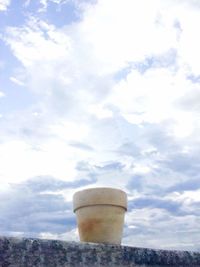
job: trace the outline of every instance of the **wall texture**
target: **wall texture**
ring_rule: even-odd
[[[179,267],[186,266],[191,267],[196,266],[200,266],[200,253],[190,252],[182,251],[184,252],[172,251],[156,250],[121,246],[86,243],[65,242],[53,240],[23,239],[0,237],[0,266],[3,267],[48,267],[101,267],[115,267],[113,266],[124,267],[146,267],[175,266]]]

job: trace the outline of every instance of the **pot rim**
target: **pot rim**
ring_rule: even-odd
[[[111,206],[115,206],[123,208],[123,209],[127,210],[127,194],[122,190],[117,188],[107,187],[96,187],[94,188],[89,188],[78,191],[74,194],[73,199],[73,210],[75,213],[78,209],[90,206],[104,205]]]

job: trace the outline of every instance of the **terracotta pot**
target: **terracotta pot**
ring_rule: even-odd
[[[73,199],[74,211],[76,215],[77,219],[78,228],[80,239],[80,241],[88,242],[101,243],[120,244],[122,237],[124,220],[124,216],[127,209],[127,197],[126,193],[121,190],[112,188],[92,188],[90,189],[83,190],[75,193]]]

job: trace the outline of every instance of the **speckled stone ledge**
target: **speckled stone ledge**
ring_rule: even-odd
[[[86,243],[67,242],[54,240],[26,239],[12,238],[0,237],[0,266],[3,267],[76,267],[115,267],[113,266],[124,267],[141,267],[149,266],[147,267],[174,266],[181,267],[186,266],[191,267],[196,266],[200,266],[200,253],[183,251],[174,251],[156,250],[113,245],[109,245]]]

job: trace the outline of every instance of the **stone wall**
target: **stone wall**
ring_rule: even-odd
[[[113,266],[124,267],[141,267],[149,266],[147,267],[174,266],[181,267],[186,266],[191,267],[196,266],[200,266],[200,253],[183,251],[176,251],[154,250],[150,249],[129,247],[123,246],[109,245],[86,243],[67,242],[54,240],[23,239],[0,237],[0,267],[62,267],[110,267],[115,267]]]

